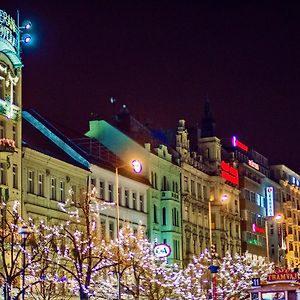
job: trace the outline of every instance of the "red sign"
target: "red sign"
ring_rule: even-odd
[[[248,152],[249,149],[248,146],[239,141],[234,135],[232,138],[232,145],[235,147],[237,147],[245,151],[246,152]]]
[[[265,229],[263,228],[258,227],[256,224],[252,224],[252,231],[255,232],[264,234],[265,233]]]
[[[237,169],[233,168],[230,164],[223,161],[221,163],[221,175],[225,180],[237,185],[238,185],[239,181],[238,173]]]
[[[267,275],[267,281],[289,281],[298,280],[298,274],[299,273],[295,272],[287,271],[289,272],[284,272],[272,273]]]

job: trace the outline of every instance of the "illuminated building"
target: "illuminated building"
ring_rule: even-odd
[[[124,106],[114,123],[113,121],[114,126],[103,120],[94,120],[90,121],[90,129],[86,135],[97,140],[124,161],[128,161],[133,158],[137,158],[142,162],[143,168],[143,175],[149,180],[150,184],[147,193],[147,211],[148,215],[147,230],[147,234],[150,240],[155,243],[164,243],[169,245],[172,250],[168,261],[181,263],[182,259],[182,253],[181,212],[180,183],[180,167],[176,165],[172,150],[162,143],[156,143],[148,129],[131,116]]]
[[[22,86],[22,63],[18,51],[18,42],[17,38],[18,28],[13,19],[5,12],[0,9],[0,16],[1,20],[0,27],[0,192],[2,201],[10,203],[15,200],[21,201],[21,116],[20,114],[22,103],[21,84]]]
[[[239,178],[238,186],[240,190],[241,229],[242,233],[242,252],[245,253],[246,251],[251,255],[270,257],[274,262],[278,262],[278,236],[271,218],[275,215],[275,209],[279,209],[279,192],[278,194],[279,185],[269,178],[269,168],[268,159],[243,143],[234,136],[230,141],[224,140],[223,144],[224,150],[224,155],[236,165],[238,169]]]
[[[104,208],[97,216],[97,227],[103,239],[116,239],[117,225],[117,215],[115,203],[115,174],[114,163],[119,160],[116,156],[104,149],[99,142],[84,138],[73,142],[37,113],[33,111],[23,111],[24,135],[23,181],[24,199],[26,210],[32,218],[49,219],[53,222],[58,219],[65,219],[63,211],[59,209],[58,203],[63,201],[68,197],[72,197],[75,202],[86,196],[87,184],[89,188],[89,192],[93,191],[96,202]],[[147,195],[148,183],[143,177],[135,176],[130,172],[120,169],[119,182],[120,216],[121,226],[126,222],[135,229],[141,226],[146,227],[147,221]],[[69,195],[68,191],[72,189],[72,195]]]
[[[190,141],[184,120],[180,120],[176,136],[176,149],[180,156],[182,188],[182,212],[183,226],[182,230],[183,238],[183,255],[185,264],[191,262],[192,258],[204,252],[206,248],[210,249],[210,228],[212,236],[212,244],[216,246],[217,253],[223,257],[228,250],[232,255],[241,252],[240,230],[239,207],[238,197],[240,192],[234,184],[228,184],[224,178],[218,174],[218,165],[220,165],[221,152],[220,141],[215,137],[198,138],[199,148],[194,149],[197,151],[191,151]],[[209,201],[211,201],[211,224],[209,224],[210,220],[209,211]],[[204,155],[212,155],[209,157]]]
[[[271,167],[271,177],[280,185],[281,189],[282,210],[280,211],[284,216],[281,226],[279,243],[281,252],[280,257],[281,262],[286,261],[288,267],[299,267],[300,263],[300,215],[300,175],[290,169],[284,165],[275,165]]]

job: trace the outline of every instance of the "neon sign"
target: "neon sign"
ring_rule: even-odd
[[[265,232],[265,230],[264,229],[259,227],[255,224],[252,224],[252,231],[257,233],[261,233],[264,234]]]
[[[4,39],[6,41],[16,50],[17,45],[17,41],[16,37],[18,28],[17,27],[15,22],[13,18],[4,11],[2,10],[0,10],[0,38]]]
[[[237,147],[245,151],[246,152],[248,152],[249,149],[248,146],[239,141],[236,137],[237,136],[233,136],[232,139],[232,145],[235,147]]]
[[[225,180],[230,182],[236,185],[238,185],[239,181],[239,178],[237,169],[233,168],[230,164],[223,161],[221,163],[221,175]]]
[[[266,190],[267,209],[267,216],[274,216],[274,202],[273,191],[273,187],[267,187]]]
[[[248,163],[250,166],[257,170],[259,170],[259,165],[252,160],[249,160]]]

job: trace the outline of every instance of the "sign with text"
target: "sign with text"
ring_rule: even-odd
[[[235,147],[237,147],[245,151],[246,152],[248,152],[249,149],[248,146],[239,141],[236,137],[237,136],[233,136],[232,139],[232,145]]]
[[[266,189],[266,193],[267,209],[267,216],[274,216],[274,202],[273,189],[274,191],[273,187],[267,187]]]
[[[221,175],[225,180],[230,182],[238,186],[239,182],[238,170],[231,166],[230,164],[223,161],[221,163]]]
[[[287,272],[282,272],[272,273],[267,275],[267,281],[291,281],[298,280],[298,272],[293,272],[289,271]]]
[[[161,258],[168,257],[171,253],[171,247],[169,245],[165,244],[157,244],[156,246],[155,244],[153,251],[155,256],[159,258]]]

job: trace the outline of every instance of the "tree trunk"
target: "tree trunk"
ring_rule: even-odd
[[[85,293],[84,289],[81,287],[80,288],[80,300],[88,300],[89,299],[89,295]]]

